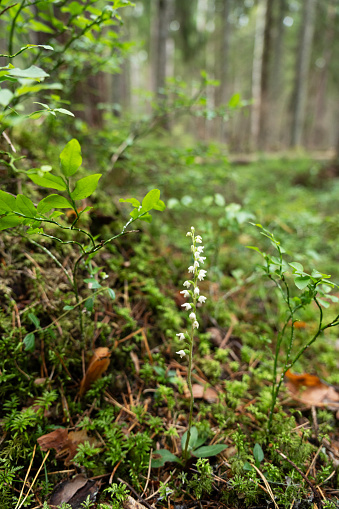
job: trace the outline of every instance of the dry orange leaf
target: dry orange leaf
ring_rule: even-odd
[[[289,369],[285,374],[285,376],[293,385],[298,386],[316,387],[317,386],[319,387],[324,385],[323,383],[318,376],[309,374],[296,374],[292,373]]]
[[[331,410],[337,410],[339,407],[339,393],[331,386],[324,383],[317,375],[304,374],[300,375],[291,373],[289,369],[286,373],[286,378],[287,380],[286,385],[294,399],[308,406],[327,407]]]
[[[98,347],[95,351],[80,385],[80,389],[79,393],[80,397],[89,389],[90,385],[98,379],[107,369],[110,363],[110,358],[111,353],[107,347]]]

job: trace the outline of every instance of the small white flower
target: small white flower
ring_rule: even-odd
[[[192,236],[192,233],[191,232],[187,232],[186,236],[189,237],[187,236]]]
[[[184,350],[180,350],[176,352],[180,357],[181,358],[183,358],[186,354]]]
[[[206,257],[198,257],[198,261],[201,263],[205,263],[204,262],[206,259]]]
[[[185,336],[184,333],[179,333],[175,335],[179,337],[179,340],[185,340]]]
[[[203,252],[204,248],[204,246],[199,246],[196,248],[196,252],[199,254]]]
[[[189,281],[185,281],[183,284],[184,287],[189,288],[191,284],[191,282]]]
[[[199,295],[200,291],[198,286],[194,288],[194,295]]]
[[[195,237],[196,244],[197,243],[202,243],[202,237],[199,235]]]
[[[194,321],[195,319],[196,321],[196,316],[194,312],[192,312],[192,314],[191,312],[189,316],[190,320]]]
[[[198,298],[198,302],[203,303],[201,304],[205,303],[206,299],[206,298],[205,296],[201,296]]]
[[[180,306],[183,307],[184,307],[186,311],[190,310],[192,308],[191,304],[187,303],[185,303]]]
[[[195,267],[194,266],[190,266],[189,268],[188,266],[188,272],[190,273],[194,273]]]
[[[192,225],[191,227],[191,231],[194,232],[195,230],[195,229]]]
[[[196,259],[196,261],[194,261],[194,266],[193,264],[194,269],[199,267],[199,263]]]
[[[198,278],[201,282],[203,280],[207,273],[207,271],[205,270],[200,270],[198,274]]]
[[[198,329],[199,328],[199,324],[197,320],[195,320],[192,325],[194,330],[194,328]]]
[[[183,294],[184,298],[188,298],[190,295],[188,291],[186,290],[182,290],[184,291],[180,291],[180,294]]]

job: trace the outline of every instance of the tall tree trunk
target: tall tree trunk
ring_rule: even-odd
[[[273,52],[274,56],[273,59],[270,96],[270,109],[269,128],[268,143],[272,146],[276,146],[276,142],[279,137],[280,125],[278,121],[280,114],[279,100],[283,89],[282,84],[282,68],[285,30],[284,19],[288,11],[288,5],[287,0],[279,0],[279,7],[277,15],[277,20],[275,24],[276,30],[273,47]]]
[[[273,14],[273,8],[274,0],[267,0],[266,6],[265,21],[262,62],[261,75],[261,87],[260,110],[260,129],[258,142],[261,149],[265,148],[268,135],[268,122],[270,111],[269,91],[270,79],[270,67],[272,47],[272,36]]]
[[[253,102],[251,110],[250,131],[250,149],[256,149],[258,145],[260,130],[261,97],[261,86],[263,59],[264,37],[265,30],[266,8],[267,0],[259,0],[257,8],[257,12],[255,32],[254,47],[252,70],[252,89],[251,93]]]
[[[217,90],[216,101],[217,106],[226,105],[229,100],[230,88],[230,70],[229,60],[230,56],[230,43],[231,25],[229,20],[231,9],[232,0],[222,0],[221,23],[220,54],[219,52],[220,57],[216,61],[219,65],[217,76],[220,81],[220,85]],[[222,118],[219,133],[219,138],[221,142],[225,142],[228,137],[228,125]]]
[[[297,60],[297,65],[295,83],[293,113],[291,135],[291,147],[301,146],[304,126],[306,104],[307,98],[307,91],[311,52],[314,29],[314,25],[316,5],[316,0],[304,0],[303,7],[302,19],[299,48]]]
[[[325,122],[326,104],[326,94],[330,65],[333,53],[333,44],[335,39],[337,18],[336,9],[337,0],[330,0],[327,7],[327,21],[326,25],[327,29],[323,33],[324,38],[322,55],[323,63],[322,67],[319,71],[319,77],[317,85],[317,91],[315,99],[315,114],[312,139],[312,144],[316,147],[322,144],[327,137]]]
[[[156,18],[154,34],[155,38],[154,45],[155,49],[153,74],[154,78],[154,90],[160,99],[163,95],[162,89],[164,88],[166,79],[167,44],[168,30],[168,20],[169,0],[157,0]]]

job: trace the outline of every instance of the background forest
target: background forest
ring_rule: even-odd
[[[128,0],[0,0],[0,399],[0,506],[4,508],[61,509],[222,508],[338,509],[339,419],[338,331],[339,319],[338,220],[339,106],[338,102],[339,0],[146,0],[133,3]]]

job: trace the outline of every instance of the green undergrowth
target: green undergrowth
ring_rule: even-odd
[[[306,507],[320,503],[309,485],[321,487],[326,507],[337,507],[337,474],[331,450],[324,445],[339,438],[334,407],[312,408],[294,400],[283,383],[270,422],[275,346],[286,317],[286,306],[272,278],[264,276],[261,256],[246,246],[255,246],[275,257],[274,247],[251,223],[260,223],[269,229],[285,248],[286,263],[301,263],[306,274],[315,269],[339,282],[336,256],[336,180],[322,178],[323,166],[307,160],[261,160],[247,165],[230,163],[220,147],[170,148],[163,142],[143,141],[129,149],[112,174],[104,163],[109,152],[102,145],[100,156],[104,183],[92,200],[93,209],[82,224],[101,240],[106,239],[125,224],[127,215],[116,197],[129,198],[133,181],[133,195],[143,195],[155,186],[161,189],[168,208],[149,224],[138,225],[139,232],[114,240],[92,260],[90,269],[99,282],[101,272],[116,298],[96,291],[85,282],[90,266],[81,265],[79,291],[83,300],[83,336],[80,331],[75,299],[64,275],[45,252],[14,233],[2,233],[0,249],[1,276],[0,359],[1,434],[0,507],[17,507],[27,471],[31,484],[47,453],[37,446],[39,438],[59,428],[85,433],[72,458],[52,448],[22,507],[48,507],[49,496],[59,481],[78,473],[101,479],[102,485],[95,501],[89,498],[85,507],[120,507],[131,487],[141,496],[148,481],[145,493],[157,507],[180,507],[192,498],[212,507],[274,507],[267,484],[278,507]],[[187,263],[187,241],[184,236],[192,223],[203,237],[209,277],[200,284],[208,302],[200,311],[200,328],[195,332],[193,382],[205,388],[195,399],[193,411],[195,440],[190,447],[191,458],[182,463],[182,440],[188,424],[187,365],[175,353],[183,347],[176,335],[188,325],[181,294]],[[294,364],[292,372],[317,374],[329,384],[338,384],[336,330],[328,327]],[[318,308],[311,303],[297,311],[292,351],[297,353],[318,329]],[[95,349],[101,346],[110,350],[110,367],[81,395],[80,384]],[[70,266],[76,257],[69,245],[59,246],[46,237],[40,243]],[[212,443],[228,446],[218,456],[196,457],[193,452]],[[158,449],[165,449],[177,457],[150,469]],[[325,324],[339,313],[335,300],[322,310]],[[288,335],[282,339],[277,374],[282,374],[284,356],[289,347]],[[292,300],[298,298],[292,267],[286,273]],[[23,339],[35,331],[35,344],[26,344]],[[33,199],[37,191],[27,186]],[[61,236],[66,242],[69,234],[66,230]]]

